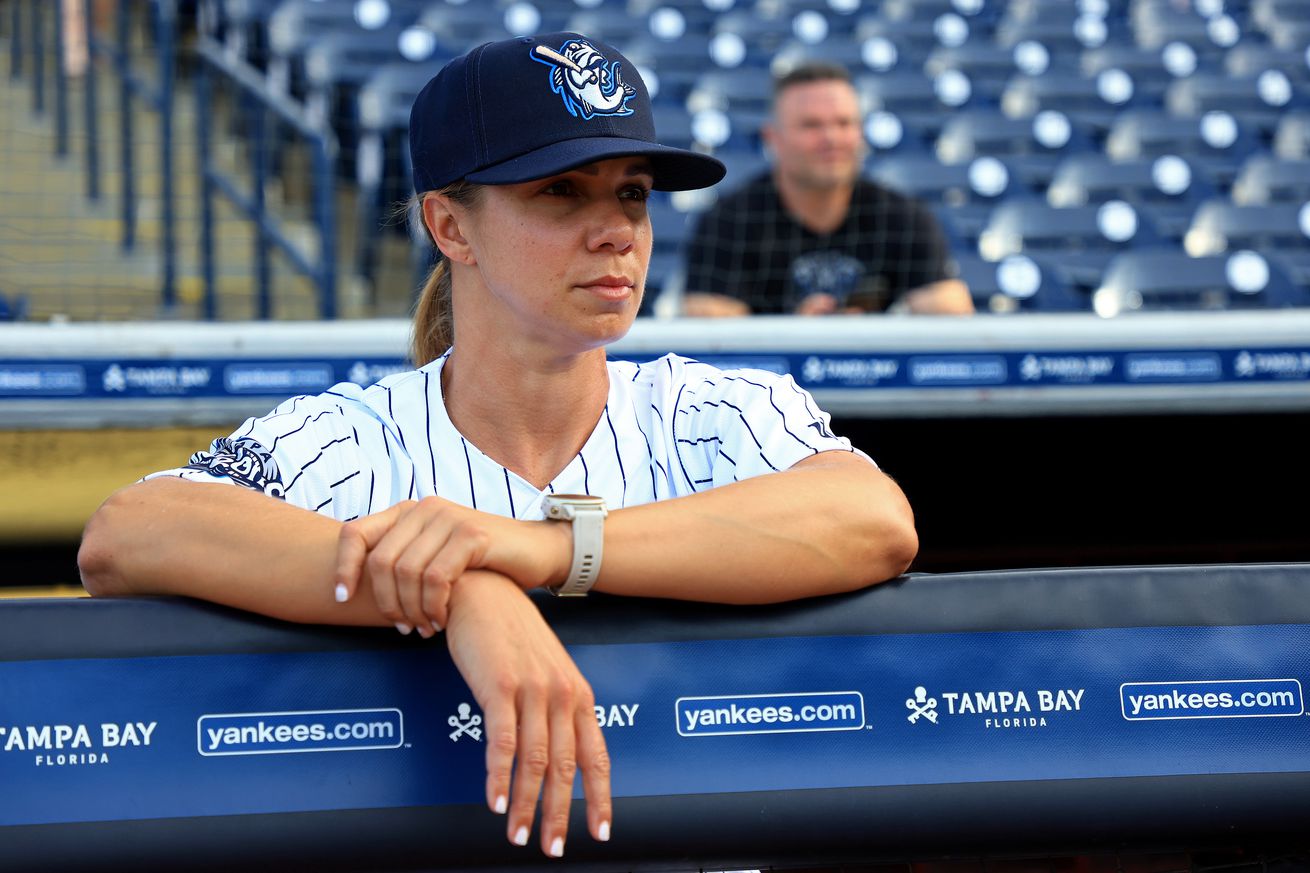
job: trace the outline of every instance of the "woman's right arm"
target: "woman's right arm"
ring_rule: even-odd
[[[343,523],[242,487],[161,477],[128,486],[107,499],[88,522],[78,559],[85,587],[92,594],[176,594],[204,599],[291,621],[334,624],[389,625],[369,591],[338,604],[333,595]],[[611,818],[608,756],[594,713],[591,688],[518,583],[494,572],[470,571],[451,589],[448,641],[452,657],[485,714],[487,730],[487,804],[493,811],[507,815],[507,838],[521,846],[527,842],[539,796],[542,810],[541,849],[554,857],[563,853],[574,773],[581,770],[587,800],[589,830],[595,839],[608,839]],[[362,574],[361,586],[370,587],[369,573]]]
[[[194,597],[296,622],[384,626],[392,624],[378,612],[372,597],[360,597],[343,604],[334,601],[333,586],[341,522],[263,494],[233,485],[158,478],[130,485],[111,495],[89,520],[77,559],[84,584],[90,594],[174,594]]]

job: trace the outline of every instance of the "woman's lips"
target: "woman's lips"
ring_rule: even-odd
[[[577,287],[588,291],[604,299],[611,300],[621,300],[633,294],[634,282],[626,277],[607,275],[578,283]]]

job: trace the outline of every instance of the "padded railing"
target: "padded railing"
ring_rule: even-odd
[[[856,594],[770,607],[720,607],[596,596],[582,602],[542,599],[539,604],[591,683],[613,761],[616,804],[613,841],[599,845],[587,837],[578,801],[563,863],[505,842],[504,821],[483,806],[483,740],[479,712],[439,639],[427,642],[386,631],[292,626],[194,602],[160,599],[0,601],[0,869],[75,870],[727,869],[991,855],[1267,848],[1303,844],[1310,805],[1310,729],[1301,688],[1310,668],[1310,564],[1005,572],[910,577]]]

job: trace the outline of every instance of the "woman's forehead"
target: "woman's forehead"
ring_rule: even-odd
[[[612,173],[624,176],[644,175],[653,177],[654,169],[650,159],[643,156],[620,156],[620,157],[601,160],[579,166],[557,174],[578,173],[595,176]]]

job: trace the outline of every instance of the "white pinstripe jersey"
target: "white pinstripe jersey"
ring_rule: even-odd
[[[542,491],[487,456],[458,432],[446,414],[440,376],[445,356],[417,370],[390,376],[367,389],[345,382],[320,395],[293,397],[262,418],[248,420],[231,436],[215,440],[209,450],[195,453],[186,467],[150,475],[242,484],[345,522],[403,501],[433,495],[484,511],[525,520],[543,518],[542,501],[546,493],[582,493],[603,497],[611,510],[689,494],[788,467],[813,454],[833,450],[861,453],[829,430],[829,417],[792,378],[754,369],[723,370],[672,354],[647,363],[609,362],[609,395],[603,414],[581,451]]]

